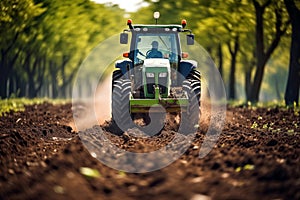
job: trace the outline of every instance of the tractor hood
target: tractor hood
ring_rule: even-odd
[[[171,72],[169,60],[168,59],[156,58],[150,58],[152,59],[148,59],[144,60],[143,68],[142,69],[143,75],[144,89],[144,93],[146,98],[155,98],[155,92],[154,90],[155,86],[159,87],[160,91],[160,95],[163,97],[168,97],[170,90],[170,83],[171,85],[170,74]]]
[[[147,68],[148,67],[155,67],[170,68],[170,64],[168,59],[156,58],[152,58],[150,59],[145,59],[144,62],[143,66]]]

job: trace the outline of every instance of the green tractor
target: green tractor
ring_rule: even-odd
[[[179,118],[178,132],[185,134],[196,132],[199,123],[200,111],[201,79],[200,73],[197,69],[197,62],[192,60],[183,60],[189,56],[181,50],[180,35],[186,33],[187,45],[194,45],[194,36],[190,30],[185,29],[186,21],[182,20],[182,25],[161,25],[157,24],[159,13],[155,11],[154,16],[156,24],[150,25],[133,25],[130,19],[126,22],[130,29],[125,29],[120,36],[120,44],[128,44],[128,36],[131,32],[130,51],[122,54],[127,59],[117,61],[115,65],[116,69],[113,73],[112,78],[112,117],[113,121],[123,133],[129,128],[138,127],[148,134],[155,134],[160,131],[164,124],[165,114],[168,113]],[[143,119],[145,126],[137,126],[133,121],[138,117]]]

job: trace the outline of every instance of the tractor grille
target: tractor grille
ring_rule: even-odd
[[[146,78],[147,88],[148,93],[150,94],[154,94],[154,90],[155,80],[154,78]]]
[[[160,90],[160,94],[165,94],[167,91],[167,81],[168,81],[167,77],[163,77],[161,78],[162,77],[158,78],[158,81],[159,85],[158,83]],[[150,94],[154,94],[155,90],[154,92],[155,79],[153,78],[146,78],[147,88],[148,93]]]
[[[167,91],[167,86],[166,88],[167,84],[167,79],[168,81],[167,77],[159,77],[158,79],[160,91],[160,94],[165,94]]]

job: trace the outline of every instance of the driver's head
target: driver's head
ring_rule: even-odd
[[[158,42],[156,41],[154,41],[151,43],[152,47],[153,48],[157,49],[158,47]]]

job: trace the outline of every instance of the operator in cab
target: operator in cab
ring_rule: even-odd
[[[163,56],[162,51],[161,53],[158,49],[158,42],[156,41],[154,41],[150,44],[152,45],[152,49],[150,50],[146,53],[146,58],[163,58]]]

